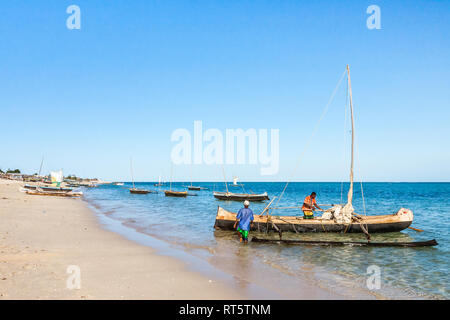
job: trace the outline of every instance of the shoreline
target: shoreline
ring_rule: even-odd
[[[85,200],[65,198],[28,195],[19,191],[23,183],[9,180],[0,180],[0,227],[0,299],[66,299],[70,300],[99,299],[204,299],[212,300],[221,299],[281,299],[292,298],[274,290],[260,286],[249,281],[242,281],[195,256],[172,247],[169,243],[131,229],[119,222],[109,218],[98,212]],[[300,288],[302,292],[295,295],[295,299],[346,299],[342,296],[331,294],[326,290],[312,287],[306,284]],[[69,277],[73,276],[73,268],[79,268],[81,289],[69,289],[67,284]]]
[[[297,279],[294,286],[291,278],[281,273],[274,276],[274,270],[264,265],[255,266],[256,273],[251,271],[252,267],[245,267],[243,273],[237,268],[223,268],[223,263],[215,257],[204,259],[170,242],[132,228],[122,221],[109,217],[84,198],[77,199],[35,196],[20,192],[21,182],[0,179],[0,217],[4,223],[0,225],[0,299],[209,299],[356,299],[384,299],[384,297],[357,290],[338,292],[328,287]],[[70,275],[67,271],[68,266],[79,266],[81,273],[81,289],[68,290],[66,283]]]
[[[222,281],[209,278],[189,270],[181,261],[157,254],[155,249],[137,244],[101,227],[94,213],[83,200],[28,195],[20,192],[21,183],[8,180],[0,180],[0,244],[0,299],[243,299],[248,298]],[[81,289],[68,289],[67,284],[68,278],[74,274],[67,273],[69,266],[79,267]]]

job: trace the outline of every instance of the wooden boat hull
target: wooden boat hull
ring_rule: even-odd
[[[130,193],[135,194],[147,194],[152,192],[148,190],[133,189],[129,189]]]
[[[24,188],[30,190],[37,190],[38,187],[44,191],[55,192],[69,192],[73,190],[73,188],[57,187],[36,186],[29,185],[25,185]]]
[[[69,197],[80,197],[84,194],[80,192],[72,193],[74,192],[57,192],[47,191],[43,192],[35,190],[26,190],[26,193],[32,195],[50,196]]]
[[[353,222],[349,224],[341,224],[337,223],[333,220],[327,220],[319,218],[309,219],[303,219],[303,217],[289,216],[262,216],[254,215],[254,225],[252,230],[263,232],[275,231],[303,233],[304,232],[333,232],[338,233],[342,232],[355,233],[363,233],[362,227],[360,222]],[[397,232],[405,229],[409,227],[413,220],[412,212],[408,210],[409,211],[404,213],[399,211],[397,214],[390,215],[370,216],[363,216],[360,220],[369,233],[374,233]],[[236,213],[231,212],[219,206],[217,213],[214,228],[222,230],[234,230],[234,224],[236,220]]]
[[[244,200],[253,201],[260,201],[269,200],[267,193],[259,194],[243,194],[233,193],[227,192],[229,193],[223,192],[214,192],[213,194],[215,198],[220,200],[237,201],[246,201]]]
[[[194,186],[188,186],[188,190],[192,190],[199,191],[203,188],[195,186]]]
[[[170,197],[187,197],[188,194],[187,191],[179,192],[181,191],[175,191],[165,190],[167,191],[163,191],[165,192],[165,196]]]

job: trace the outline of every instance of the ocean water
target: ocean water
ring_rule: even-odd
[[[243,291],[251,283],[277,293],[280,297],[293,298],[300,296],[303,282],[344,298],[417,299],[450,299],[449,278],[450,183],[364,183],[363,188],[366,215],[395,213],[401,207],[410,208],[414,214],[413,227],[425,230],[420,232],[408,229],[401,232],[372,235],[372,241],[416,241],[436,239],[440,245],[435,247],[417,248],[374,248],[351,246],[335,247],[313,246],[291,246],[276,244],[239,243],[236,233],[231,231],[218,231],[213,229],[218,205],[235,212],[242,207],[242,203],[216,200],[212,194],[212,190],[225,191],[224,183],[193,183],[210,190],[188,191],[193,195],[186,198],[165,197],[163,191],[150,183],[136,183],[137,187],[159,191],[159,194],[135,195],[129,193],[130,182],[122,186],[106,185],[91,189],[85,189],[85,198],[102,216],[118,221],[128,228],[166,242],[175,248],[204,260],[212,266],[232,276]],[[349,184],[335,183],[290,183],[278,206],[298,206],[308,194],[315,190],[318,196],[318,204],[344,203]],[[283,233],[283,238],[326,240],[349,240],[358,241],[366,239],[360,234],[334,234],[330,233],[296,234]],[[257,193],[267,191],[270,197],[278,196],[286,183],[261,183],[243,182],[246,190]],[[378,266],[380,271],[380,288],[370,290],[366,283],[372,274],[368,272],[368,266]],[[353,203],[356,213],[365,214],[359,182],[355,187]],[[254,213],[258,215],[269,202],[251,203]],[[302,215],[298,209],[288,209],[273,212],[284,215]],[[182,191],[188,183],[174,183],[171,189]],[[278,238],[277,234],[259,234],[253,231],[251,235]],[[241,188],[229,187],[239,193]]]

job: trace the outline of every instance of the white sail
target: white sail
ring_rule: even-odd
[[[233,177],[233,185],[236,186],[237,185],[238,177]]]

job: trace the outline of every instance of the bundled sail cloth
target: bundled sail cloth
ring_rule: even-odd
[[[50,174],[52,184],[57,184],[59,185],[63,180],[63,173],[61,169],[60,171],[52,172]]]
[[[351,204],[347,203],[345,206],[339,205],[335,205],[331,208],[326,211],[322,216],[322,219],[330,220],[334,220],[338,223],[347,223],[347,224],[352,222],[352,217],[354,210]]]
[[[333,220],[337,223],[342,224],[344,223],[347,224],[352,222],[352,216],[354,212],[353,207],[347,203],[345,206],[339,205],[335,205],[331,208],[325,211],[321,218],[327,220]],[[408,218],[412,221],[413,217],[413,214],[411,210],[404,208],[400,208],[395,215],[400,216],[404,216]]]

